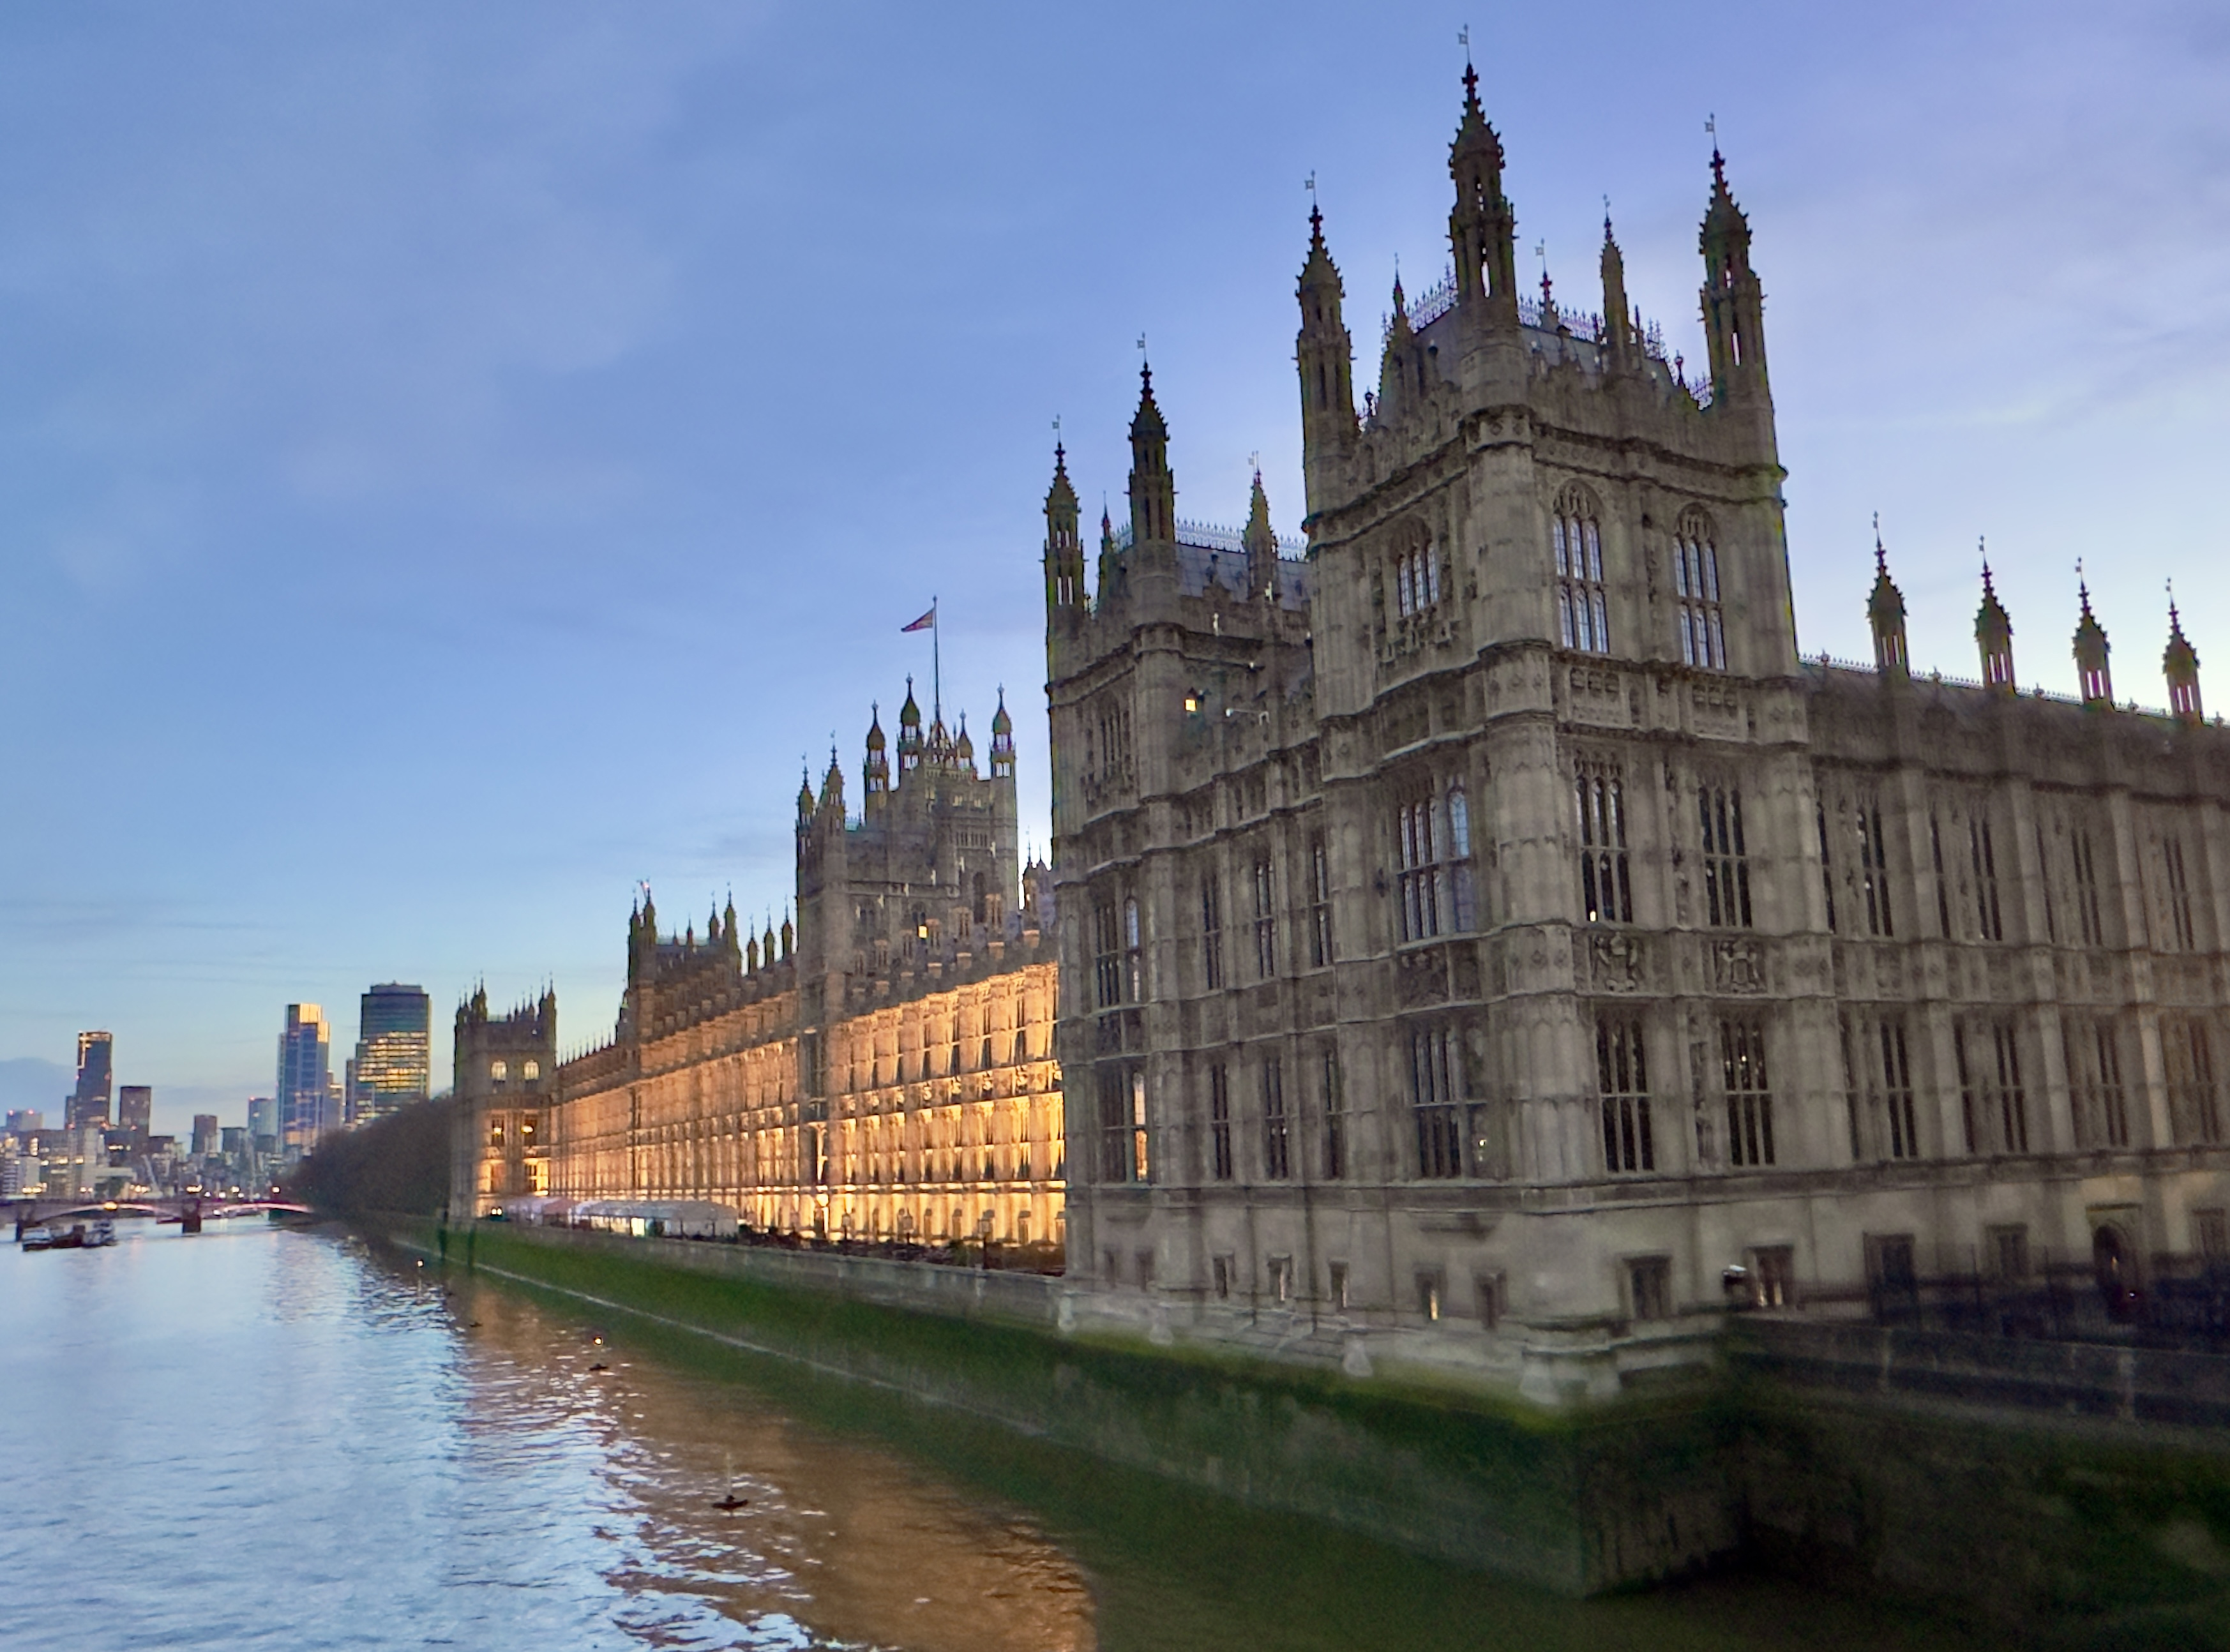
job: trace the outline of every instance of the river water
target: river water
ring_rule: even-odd
[[[133,1222],[108,1251],[0,1254],[0,1644],[79,1649],[462,1648],[561,1652],[604,1648],[1176,1649],[1334,1649],[1910,1648],[1973,1644],[1943,1628],[1772,1579],[1737,1578],[1612,1602],[1569,1604],[1299,1521],[1266,1516],[1005,1436],[958,1433],[932,1413],[853,1401],[737,1366],[732,1357],[654,1341],[501,1285],[450,1276],[335,1231],[279,1231],[241,1222],[191,1238]]]

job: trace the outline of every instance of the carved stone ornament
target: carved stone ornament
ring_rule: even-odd
[[[1622,932],[1601,932],[1591,936],[1590,948],[1592,982],[1597,990],[1613,993],[1627,993],[1638,990],[1643,984],[1645,973],[1643,948],[1638,938]]]
[[[1717,941],[1712,944],[1711,954],[1715,990],[1738,994],[1756,994],[1765,991],[1761,948],[1755,941],[1734,939]]]

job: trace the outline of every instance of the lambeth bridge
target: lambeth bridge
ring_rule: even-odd
[[[29,1228],[65,1221],[123,1217],[146,1217],[161,1223],[187,1225],[263,1213],[276,1215],[310,1215],[309,1206],[273,1198],[187,1193],[150,1198],[88,1201],[80,1199],[23,1199],[11,1202],[4,1209],[14,1220],[16,1236],[19,1240]]]

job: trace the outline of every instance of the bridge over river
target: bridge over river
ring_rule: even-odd
[[[311,1215],[307,1205],[274,1198],[186,1193],[148,1198],[90,1201],[81,1199],[19,1199],[0,1205],[0,1212],[13,1220],[15,1238],[20,1240],[31,1227],[104,1218],[139,1217],[192,1228],[203,1222],[255,1215]]]

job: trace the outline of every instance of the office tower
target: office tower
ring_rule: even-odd
[[[196,1114],[193,1117],[190,1141],[190,1153],[196,1158],[206,1157],[218,1151],[219,1134],[219,1122],[216,1115]]]
[[[249,1147],[248,1133],[243,1127],[222,1127],[219,1132],[219,1150],[225,1158],[236,1160],[245,1155]]]
[[[279,1132],[279,1107],[275,1096],[250,1097],[248,1103],[248,1133],[251,1147],[260,1153],[275,1152]]]
[[[68,1128],[105,1127],[109,1120],[113,1079],[113,1035],[106,1031],[86,1031],[78,1035],[77,1082],[68,1103],[66,1123]]]
[[[429,1088],[429,996],[420,986],[388,982],[371,987],[360,999],[359,1038],[349,1070],[348,1101],[351,1124],[361,1126],[409,1103],[427,1099]]]
[[[338,1119],[329,1119],[331,1085],[330,1064],[330,1026],[318,1004],[300,1003],[287,1006],[286,1024],[279,1040],[276,1098],[281,1151],[290,1159],[307,1151]]]
[[[11,1135],[35,1133],[45,1128],[43,1109],[10,1109],[6,1115],[6,1133]]]
[[[119,1128],[133,1133],[142,1142],[149,1134],[151,1120],[151,1086],[122,1086],[118,1091],[118,1125]]]

